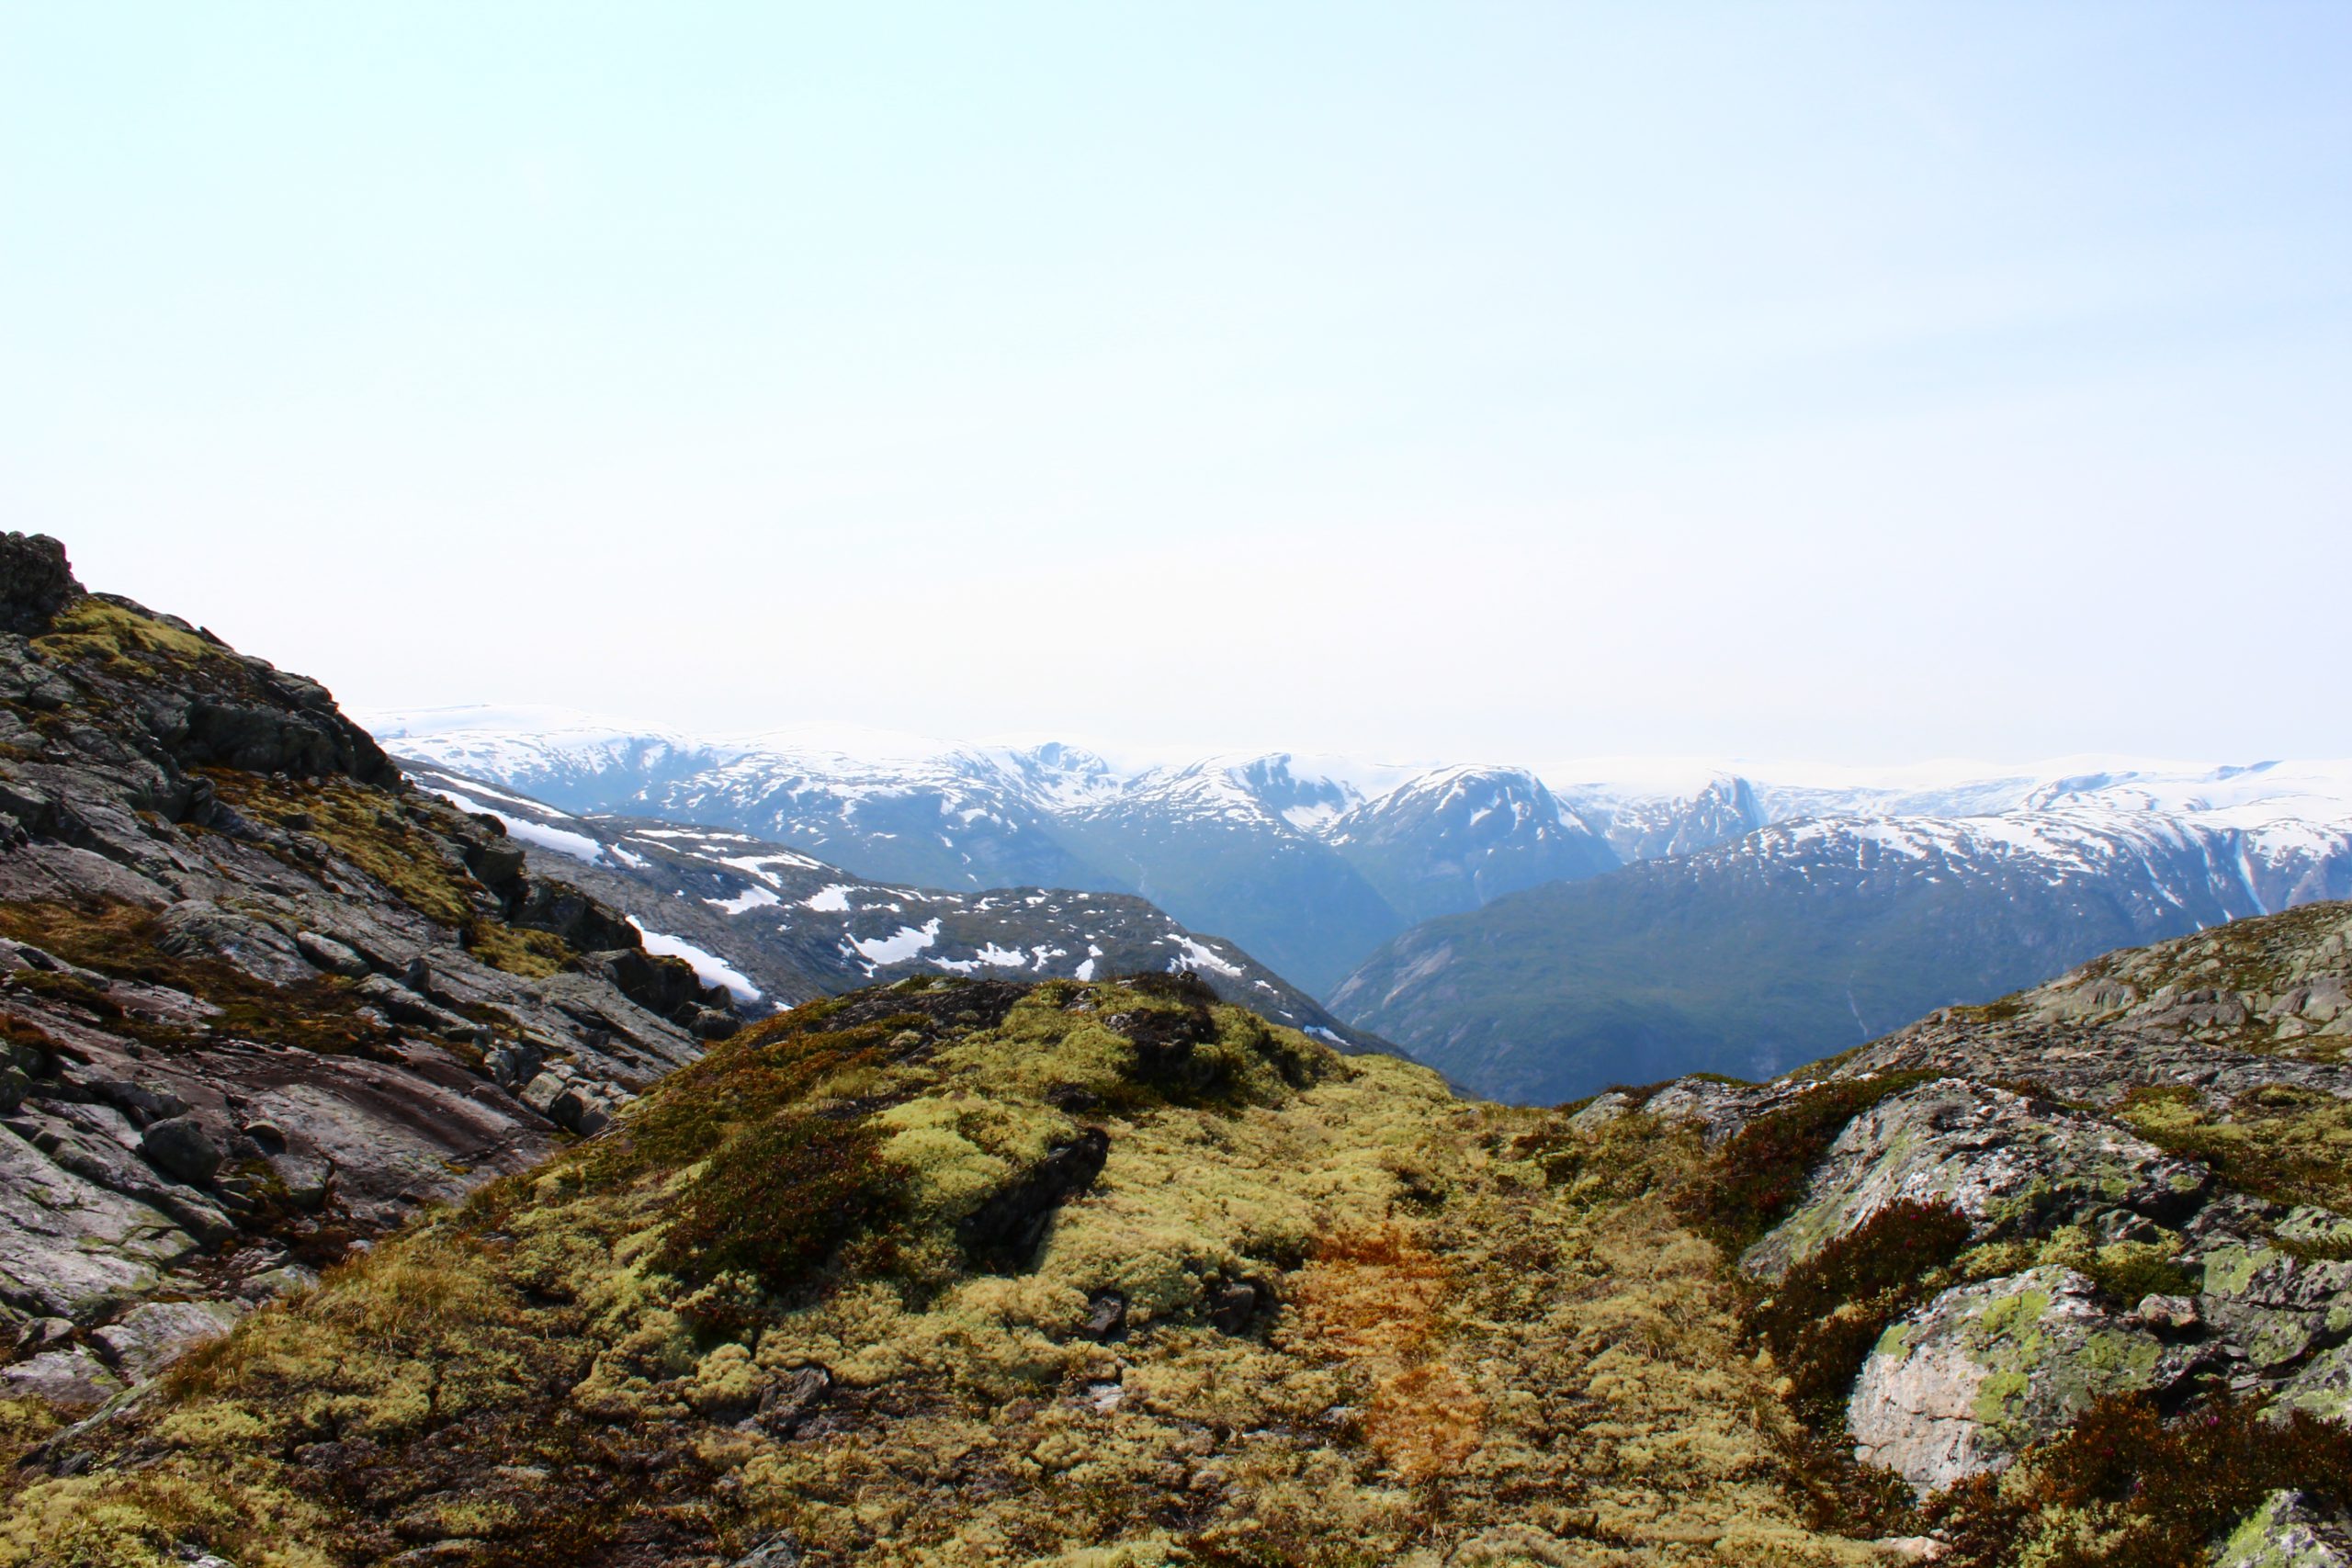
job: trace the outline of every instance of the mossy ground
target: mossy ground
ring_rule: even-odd
[[[0,1563],[158,1563],[175,1544],[201,1544],[248,1568],[364,1563],[441,1541],[439,1562],[493,1564],[721,1562],[785,1529],[815,1563],[1826,1563],[1868,1560],[1860,1546],[1805,1528],[1784,1441],[1791,1419],[1749,1357],[1722,1254],[1681,1218],[1671,1194],[1708,1163],[1694,1136],[1629,1117],[1583,1139],[1569,1163],[1559,1116],[1458,1102],[1433,1074],[1392,1058],[1345,1058],[1239,1010],[1153,989],[1054,984],[1002,1006],[958,1007],[982,988],[936,986],[813,1006],[747,1032],[664,1083],[608,1134],[434,1216],[182,1366],[161,1400],[104,1435],[88,1474],[30,1481],[0,1511]],[[956,1227],[1091,1126],[1110,1141],[1100,1176],[1061,1204],[1027,1266],[975,1268]],[[807,1367],[824,1368],[831,1393],[786,1419],[759,1419],[759,1395]],[[1105,1341],[1085,1325],[1114,1293],[1125,1324]]]
[[[2322,1092],[2275,1084],[2235,1098],[2225,1107],[2214,1107],[2194,1090],[2181,1088],[2153,1088],[2134,1092],[2119,1106],[2118,1118],[2160,1147],[2205,1162],[2226,1185],[2279,1203],[2317,1205],[2342,1213],[2352,1213],[2352,1103]]]

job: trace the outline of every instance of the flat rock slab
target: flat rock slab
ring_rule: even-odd
[[[194,1250],[198,1243],[158,1210],[62,1169],[13,1132],[0,1127],[0,1296],[21,1310],[74,1318],[100,1303],[154,1289],[163,1271]]]

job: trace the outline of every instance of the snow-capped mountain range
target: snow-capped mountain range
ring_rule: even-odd
[[[630,919],[650,951],[684,958],[707,984],[724,987],[751,1013],[913,975],[1091,982],[1141,970],[1190,969],[1225,997],[1346,1047],[1374,1045],[1227,940],[1194,934],[1146,901],[1129,895],[1017,886],[974,893],[881,884],[736,830],[647,818],[573,815],[484,781],[411,761],[412,781],[469,813],[495,819],[539,870],[597,896]]]
[[[2246,914],[2352,890],[2352,761],[2216,765],[2075,758],[2018,768],[1951,763],[1874,771],[1614,760],[1540,766],[1398,765],[1282,752],[1124,765],[1071,743],[980,745],[856,729],[694,737],[555,710],[467,708],[366,716],[388,749],[565,808],[704,823],[771,840],[876,881],[949,890],[1024,886],[1141,894],[1190,929],[1228,936],[1307,991],[1327,996],[1384,943],[1430,918],[1464,914],[1515,892],[1723,846],[1780,864],[1879,861],[1934,879],[1962,864],[2000,867],[2004,876],[2136,881],[2186,929],[2222,913]]]

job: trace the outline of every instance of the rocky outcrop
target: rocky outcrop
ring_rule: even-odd
[[[2000,1088],[1949,1077],[1893,1096],[1851,1120],[1815,1170],[1807,1197],[1793,1214],[1750,1250],[1744,1260],[1753,1271],[1773,1278],[1897,1201],[1925,1202],[1958,1208],[1986,1235],[2041,1235],[2063,1224],[2088,1224],[2105,1233],[2145,1229],[2146,1222],[2185,1216],[2210,1185],[2211,1174],[2193,1161],[2178,1159],[2114,1125]]]
[[[2020,1449],[2065,1428],[2102,1394],[2170,1386],[2181,1380],[2200,1358],[2102,1303],[2093,1281],[2067,1269],[2042,1268],[1946,1292],[1923,1311],[1889,1329],[1869,1359],[1850,1398],[1848,1419],[1860,1460],[1895,1471],[1924,1495],[1974,1473],[2006,1464]]]
[[[69,1406],[148,1376],[177,1351],[417,1212],[536,1159],[563,1135],[593,1134],[646,1084],[700,1053],[706,1014],[727,1004],[676,961],[646,955],[625,919],[572,888],[526,871],[503,830],[407,788],[387,758],[317,683],[239,654],[189,624],[78,587],[55,541],[10,534],[0,537],[0,1365],[10,1390],[50,1390]],[[521,1057],[533,1068],[519,1079],[492,1065]]]
[[[62,543],[46,535],[0,534],[0,632],[26,635],[46,629],[58,612],[84,592],[70,569]]]

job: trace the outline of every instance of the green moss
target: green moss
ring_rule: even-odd
[[[473,895],[480,887],[437,836],[428,833],[397,808],[401,803],[385,792],[339,779],[283,782],[228,767],[199,770],[212,783],[217,795],[244,816],[263,819],[306,818],[310,826],[299,830],[323,844],[330,852],[365,873],[417,912],[456,931],[477,919]]]
[[[47,633],[32,639],[32,646],[49,658],[62,662],[96,662],[119,674],[146,674],[154,664],[189,664],[225,657],[222,649],[198,637],[96,597],[84,597],[59,612]]]
[[[2160,1148],[2204,1162],[2223,1183],[2239,1190],[2287,1205],[2310,1205],[2339,1211],[2352,1209],[2352,1102],[2294,1086],[2274,1084],[2239,1097],[2219,1112],[2191,1089],[2168,1087],[2136,1089],[2117,1108],[2118,1118]]]

